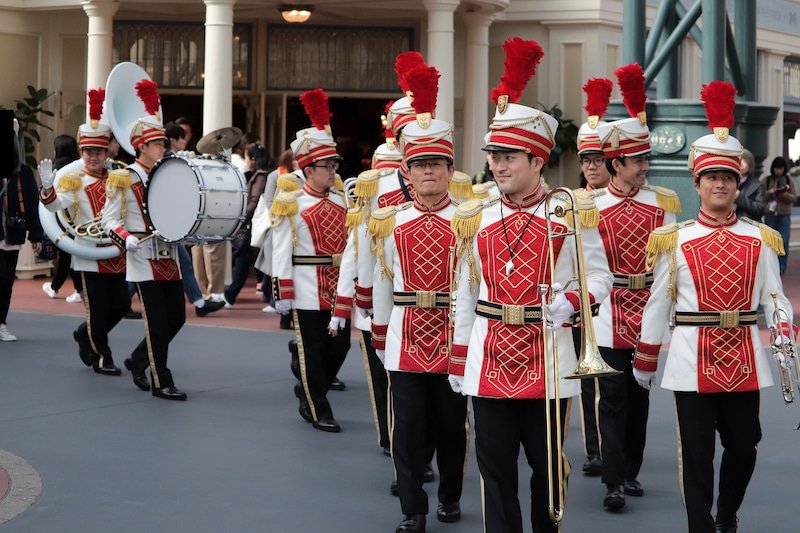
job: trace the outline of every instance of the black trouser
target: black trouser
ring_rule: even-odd
[[[385,369],[377,355],[372,343],[371,331],[360,330],[361,337],[360,342],[364,359],[369,391],[371,398],[374,418],[378,435],[378,444],[383,448],[389,447],[390,443],[388,427],[388,377]]]
[[[68,275],[71,276],[75,291],[82,292],[82,281],[79,273],[71,270],[71,256],[72,255],[58,248],[57,253],[56,269],[51,283],[51,287],[54,291],[58,291],[63,285]]]
[[[331,311],[305,310],[295,310],[295,330],[297,338],[302,384],[307,397],[314,421],[333,418],[332,410],[327,398],[327,392],[343,363],[350,346],[350,322],[348,318],[344,329],[340,329],[336,337],[331,337],[327,330],[331,315]]]
[[[174,382],[170,371],[167,367],[168,346],[185,322],[185,307],[183,297],[183,287],[181,281],[157,281],[135,282],[145,321],[145,337],[136,348],[131,356],[133,371],[144,371],[149,365],[153,388],[174,387]]]
[[[599,390],[597,379],[581,379],[581,407],[584,448],[587,459],[600,455],[599,427],[598,422],[598,412]],[[579,355],[581,350],[581,329],[576,327],[572,331],[575,353]]]
[[[450,504],[459,502],[461,497],[469,431],[467,397],[452,391],[446,374],[419,373],[390,371],[393,416],[392,439],[392,455],[395,467],[402,512],[407,515],[428,514],[428,496],[423,487],[423,473],[435,447],[440,478],[438,499],[441,503]]]
[[[621,485],[627,480],[633,481],[637,478],[642,464],[646,438],[646,428],[649,411],[649,391],[638,385],[632,374],[633,350],[623,350],[600,347],[602,358],[612,367],[623,372],[617,375],[598,378],[600,388],[599,423],[602,438],[601,445],[601,453],[603,461],[602,482],[608,485]]]
[[[547,444],[545,399],[501,399],[473,397],[477,460],[483,483],[484,497],[483,506],[485,533],[521,533],[523,529],[522,517],[518,498],[518,459],[520,443],[523,447],[528,463],[532,470],[530,482],[531,494],[531,517],[534,533],[558,531],[558,527],[550,520],[548,508],[548,484],[550,480],[547,456]],[[571,399],[561,399],[561,413],[562,441],[566,439],[566,420],[571,404]],[[557,479],[555,426],[550,439],[553,458],[552,478]],[[566,456],[562,453],[564,465],[563,487],[566,496],[566,484],[570,469]],[[555,401],[551,400],[551,415],[555,418]],[[556,489],[554,501],[555,505],[561,504]]]
[[[687,514],[690,533],[714,533],[716,524],[711,515],[714,490],[714,460],[716,441],[715,431],[719,432],[721,444],[724,449],[720,465],[719,486],[716,522],[722,524],[732,523],[745,495],[746,489],[755,467],[758,443],[762,436],[759,418],[760,402],[760,391],[699,394],[695,392],[674,392],[678,426],[678,446],[682,495]]]
[[[13,286],[15,279],[15,272],[18,260],[19,250],[14,250],[8,251],[0,250],[0,324],[6,323],[10,304]]]
[[[108,334],[125,315],[129,307],[129,300],[125,273],[106,274],[78,271],[83,289],[83,298],[86,314],[86,321],[77,327],[78,337],[88,341],[92,349],[92,364],[94,368],[100,368],[114,366],[111,349],[108,344]]]

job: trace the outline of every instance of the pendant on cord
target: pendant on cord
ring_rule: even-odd
[[[505,265],[506,275],[510,276],[511,273],[515,266],[513,261],[514,260],[510,259],[509,260]]]

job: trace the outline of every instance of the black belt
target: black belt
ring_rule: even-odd
[[[342,254],[335,254],[331,255],[316,255],[310,256],[292,255],[292,265],[315,266],[331,266],[338,268],[341,264]]]
[[[410,307],[415,307],[429,309],[435,308],[446,309],[450,307],[450,294],[445,292],[425,291],[413,291],[411,292],[393,292],[393,301],[395,306]]]
[[[528,306],[502,304],[478,300],[476,308],[476,314],[491,320],[499,321],[507,325],[542,324],[542,310],[540,305]]]
[[[632,274],[630,275],[613,273],[614,280],[613,285],[614,288],[635,289],[641,289],[649,287],[653,284],[654,276],[655,275],[651,272],[644,274]]]
[[[682,326],[709,327],[731,328],[757,325],[757,319],[758,315],[757,311],[731,311],[709,312],[679,312],[675,312],[675,326]]]

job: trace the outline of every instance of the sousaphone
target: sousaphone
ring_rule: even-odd
[[[111,71],[107,80],[103,115],[108,121],[114,136],[123,150],[135,157],[135,151],[130,140],[130,132],[134,124],[141,118],[149,115],[142,100],[137,96],[135,85],[143,79],[151,80],[150,76],[139,66],[130,62],[123,62],[116,65]],[[163,116],[162,110],[159,105],[159,116]]]

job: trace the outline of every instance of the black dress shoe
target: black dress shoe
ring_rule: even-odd
[[[200,317],[204,317],[211,313],[218,311],[224,307],[225,303],[206,299],[203,307],[195,307],[196,316]]]
[[[125,319],[130,319],[135,320],[142,319],[143,317],[142,313],[137,311],[133,311],[132,309],[127,312],[124,316]]]
[[[292,324],[292,320],[291,315],[287,314],[283,315],[283,313],[280,318],[280,323],[279,327],[283,330],[290,330],[294,329]]]
[[[610,509],[619,509],[625,506],[625,498],[622,485],[608,485],[607,493],[603,501],[604,506]]]
[[[431,463],[427,463],[425,467],[423,475],[423,482],[425,483],[429,483],[434,481],[435,479],[435,474],[432,468],[432,467]]]
[[[384,448],[383,446],[383,454],[388,457],[391,457],[391,449],[389,446],[385,446]]]
[[[121,370],[113,364],[107,364],[102,367],[93,367],[94,372],[102,375],[117,376],[121,376]]]
[[[288,342],[288,348],[291,354],[290,369],[295,378],[299,381],[302,381],[300,365],[299,358],[298,346],[296,340],[294,339]]]
[[[173,386],[172,387],[154,388],[152,390],[152,396],[170,400],[187,400],[187,394]]]
[[[74,340],[78,343],[79,347],[79,356],[82,362],[88,367],[92,366],[92,358],[93,352],[90,343],[88,339],[82,339],[78,329],[73,331],[73,336]]]
[[[313,417],[310,408],[309,403],[305,394],[302,384],[297,383],[294,388],[294,392],[299,401],[299,414],[303,420],[310,423],[313,422]]]
[[[396,529],[396,533],[412,532],[425,533],[426,519],[425,515],[405,515],[404,520],[400,523]]]
[[[319,430],[326,432],[340,432],[340,425],[332,418],[326,418],[313,422],[313,427]]]
[[[437,519],[441,522],[450,523],[459,521],[461,518],[461,511],[459,501],[451,504],[446,504],[439,502],[437,510]]]
[[[342,381],[337,378],[339,377],[335,377],[330,386],[330,389],[336,391],[342,391],[346,390],[346,386]]]
[[[625,481],[623,486],[624,490],[624,494],[636,497],[640,497],[643,496],[643,489],[641,484],[636,480],[630,481]]]
[[[583,465],[582,470],[585,475],[590,476],[598,476],[602,474],[602,460],[599,455],[595,455],[588,459]]]
[[[133,379],[133,383],[140,389],[144,391],[150,391],[150,384],[146,376],[144,371],[138,372],[133,367],[132,360],[128,358],[124,360],[124,364],[125,368],[129,370],[132,374]]]
[[[390,494],[393,496],[399,496],[399,491],[397,481],[393,481],[390,486]]]

